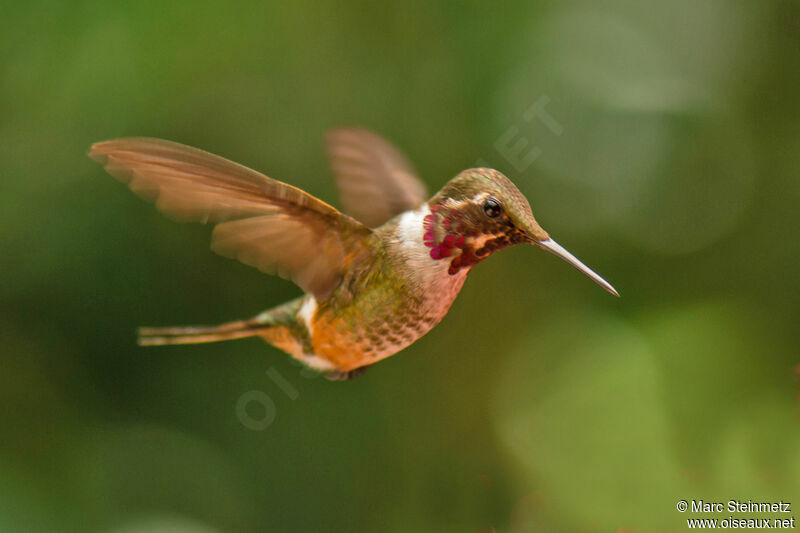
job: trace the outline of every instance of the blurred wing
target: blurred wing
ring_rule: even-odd
[[[324,300],[338,284],[349,263],[360,253],[366,253],[364,238],[372,232],[357,221],[299,189],[270,178],[243,166],[204,151],[164,140],[140,138],[129,138],[98,143],[92,146],[89,156],[104,165],[108,172],[138,195],[154,203],[159,210],[171,218],[179,220],[217,223],[212,238],[212,249],[223,256],[235,258],[266,273],[274,273],[291,280],[320,300]]]
[[[326,148],[340,194],[343,210],[370,227],[377,227],[398,214],[418,206],[428,198],[425,186],[416,175],[408,159],[390,143],[381,137],[365,129],[353,128],[343,128],[330,131],[326,138]]]

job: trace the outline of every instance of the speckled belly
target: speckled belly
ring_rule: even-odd
[[[405,290],[399,291],[376,287],[358,294],[349,305],[344,307],[322,306],[312,319],[311,338],[314,354],[330,362],[339,370],[347,371],[371,364],[389,356],[410,345],[433,328],[446,314],[464,282],[466,272],[443,280],[443,284],[434,290]]]

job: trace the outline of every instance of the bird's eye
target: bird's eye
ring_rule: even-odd
[[[490,218],[495,218],[499,217],[502,211],[500,204],[495,198],[489,197],[484,201],[483,206],[484,213]]]

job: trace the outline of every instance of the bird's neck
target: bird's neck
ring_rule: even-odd
[[[460,290],[470,268],[454,268],[453,261],[461,254],[452,254],[445,256],[446,252],[442,253],[439,247],[440,243],[433,243],[431,225],[434,218],[431,208],[427,203],[414,210],[405,212],[394,219],[387,229],[387,251],[396,266],[411,283],[415,287],[428,298],[439,300],[444,304],[444,314]]]

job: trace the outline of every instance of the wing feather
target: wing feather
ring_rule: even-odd
[[[270,178],[248,168],[207,152],[169,141],[143,138],[132,138],[101,142],[92,146],[89,155],[102,164],[111,175],[128,186],[134,193],[155,204],[162,213],[175,220],[217,223],[212,238],[212,249],[223,256],[235,258],[264,272],[275,273],[293,281],[321,301],[327,298],[340,281],[345,270],[355,256],[367,252],[363,241],[371,232],[367,227],[329,205],[297,188]]]
[[[329,132],[326,138],[326,149],[339,191],[344,211],[370,227],[377,227],[398,214],[418,206],[428,198],[425,186],[416,174],[407,158],[389,142],[376,134],[362,128],[341,128]]]

